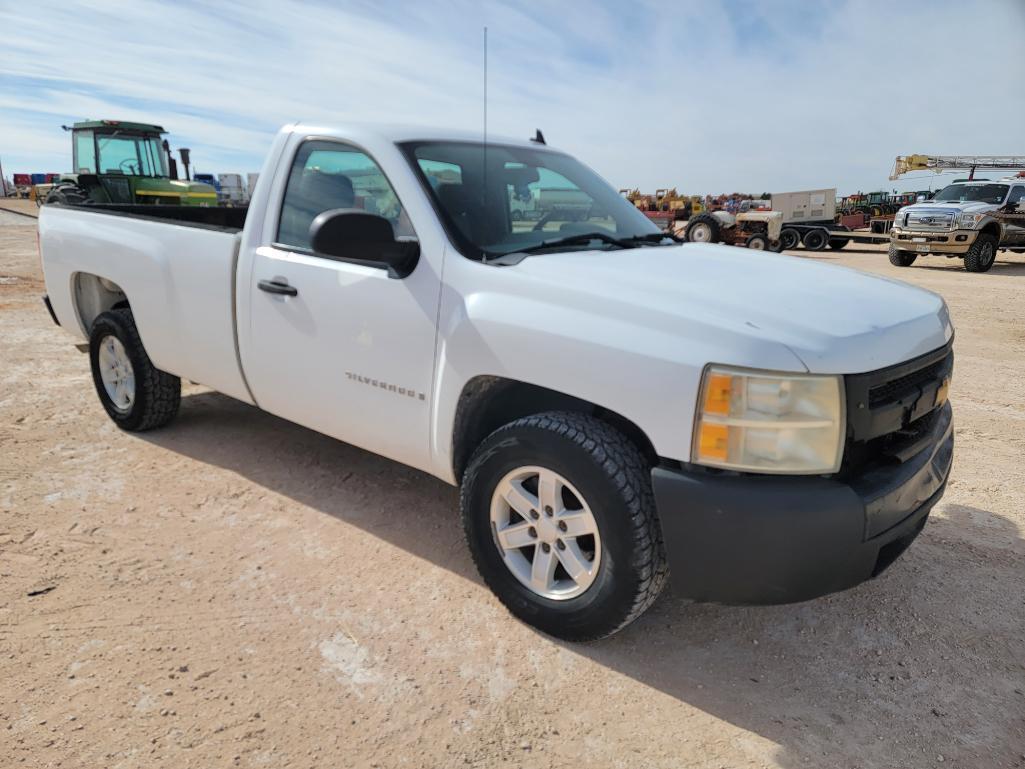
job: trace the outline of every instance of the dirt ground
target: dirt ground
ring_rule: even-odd
[[[582,646],[556,642],[511,619],[476,577],[461,537],[455,490],[436,480],[197,387],[188,386],[178,422],[146,436],[121,433],[108,421],[93,392],[87,361],[46,315],[32,220],[0,211],[0,767],[437,767],[448,766],[727,767],[1023,767],[1025,759],[1025,257],[1003,254],[989,275],[966,274],[958,261],[933,258],[909,269],[892,268],[878,248],[814,256],[938,290],[949,302],[958,334],[952,399],[958,427],[955,464],[948,492],[911,550],[878,580],[840,595],[788,607],[744,608],[692,605],[668,592],[641,620],[611,640]]]

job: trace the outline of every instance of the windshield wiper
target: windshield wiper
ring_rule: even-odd
[[[656,245],[662,245],[664,240],[668,240],[674,243],[680,242],[678,237],[665,232],[658,232],[656,233],[648,233],[620,239],[620,242],[631,244],[640,243],[650,243]]]
[[[603,232],[591,232],[589,233],[578,233],[562,237],[542,241],[535,244],[516,249],[516,253],[531,253],[552,248],[575,245],[586,245],[593,241],[598,241],[621,248],[632,248],[636,245]]]
[[[532,253],[562,246],[586,245],[593,241],[599,241],[622,249],[636,248],[645,243],[657,244],[663,240],[672,238],[664,233],[649,233],[621,238],[616,237],[604,232],[595,231],[586,233],[578,233],[559,238],[550,239],[531,245],[516,249],[514,253]]]

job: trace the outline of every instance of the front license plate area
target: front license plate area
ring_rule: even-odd
[[[928,253],[930,248],[926,245],[920,245],[916,247],[916,251],[920,253]]]

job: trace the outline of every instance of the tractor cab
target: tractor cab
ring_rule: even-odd
[[[103,203],[211,206],[218,204],[216,192],[210,185],[178,179],[169,154],[167,143],[160,138],[167,132],[158,125],[108,120],[81,121],[70,127],[72,138],[73,173],[61,175],[61,182],[50,193],[46,201],[73,204]]]

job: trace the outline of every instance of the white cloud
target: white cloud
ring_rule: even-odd
[[[617,186],[676,187],[690,192],[759,191],[831,186],[847,191],[884,187],[894,155],[915,152],[1020,153],[1025,100],[1021,99],[1019,42],[1025,29],[1025,5],[1015,0],[946,3],[911,2],[871,7],[853,0],[811,5],[635,2],[631,4],[381,3],[220,2],[212,4],[137,2],[24,3],[0,9],[0,29],[12,30],[0,55],[0,156],[9,172],[66,168],[71,144],[58,125],[86,117],[146,120],[169,128],[174,146],[190,146],[201,170],[255,171],[277,125],[294,120],[404,122],[477,128],[482,116],[481,27],[489,27],[489,121],[492,132],[526,136],[541,126],[550,142],[580,156]]]

